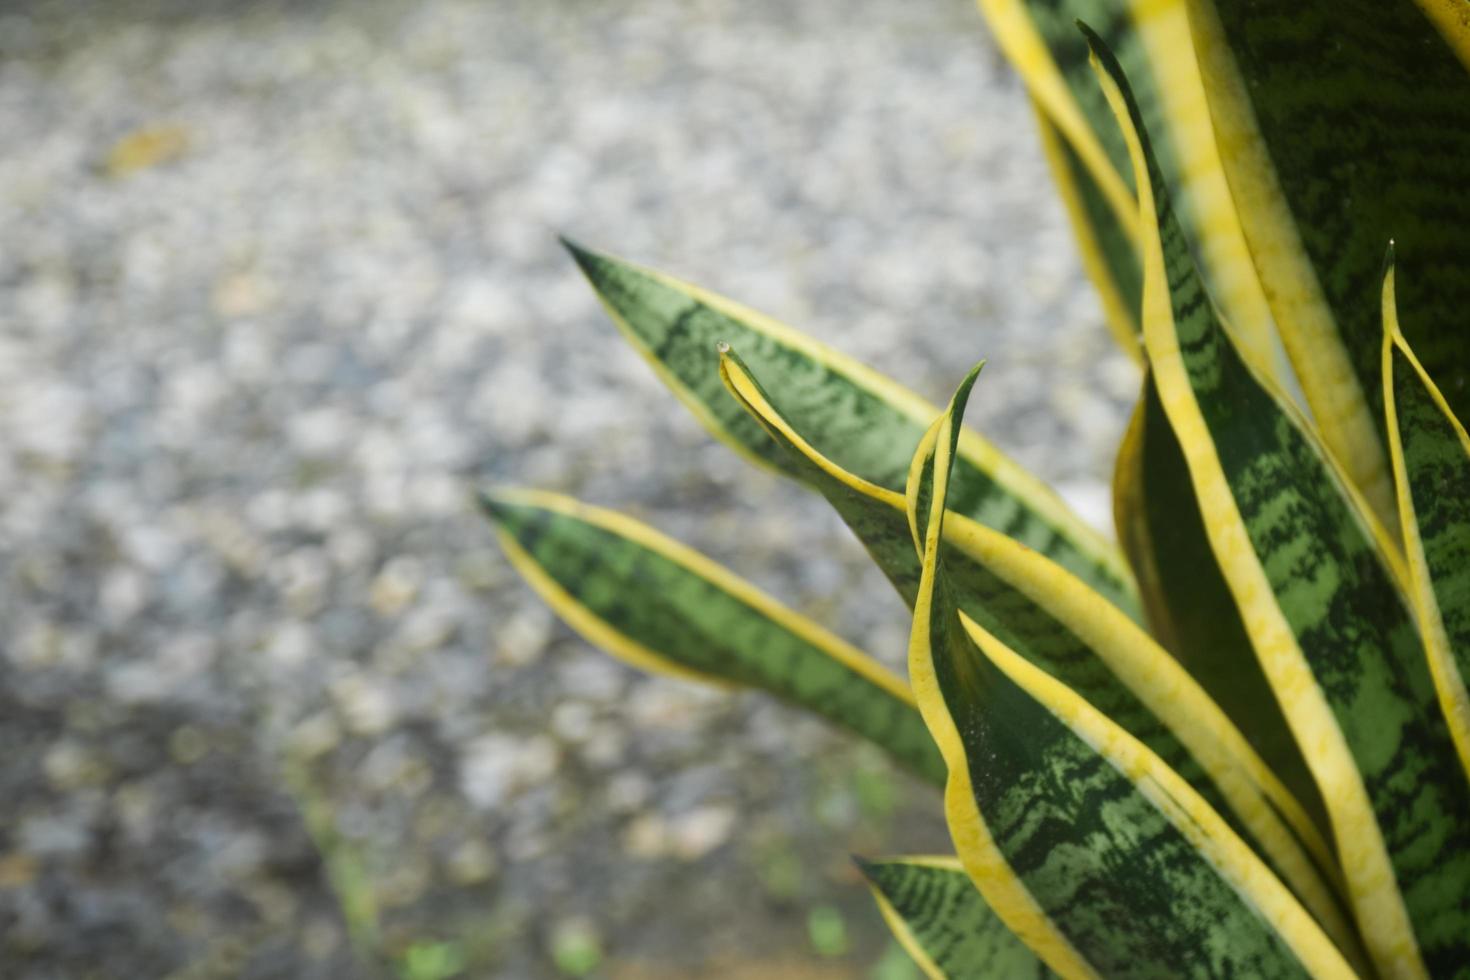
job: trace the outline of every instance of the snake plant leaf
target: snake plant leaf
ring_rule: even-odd
[[[1032,664],[959,610],[947,572],[948,555],[942,547],[948,477],[959,413],[966,393],[963,385],[915,469],[908,500],[914,501],[916,541],[923,549],[923,571],[910,647],[910,675],[921,710],[949,766],[945,812],[960,860],[990,908],[1053,969],[1067,977],[1136,976],[1142,964],[1161,964],[1174,976],[1350,977],[1353,970],[1309,913],[1203,797],[1153,752],[1062,683]]]
[[[1470,701],[1464,680],[1470,673],[1470,437],[1450,409],[1446,399],[1409,346],[1400,329],[1396,310],[1394,265],[1391,254],[1383,286],[1384,337],[1382,346],[1384,393],[1390,447],[1412,585],[1412,595],[1439,700],[1464,767],[1470,774]]]
[[[1417,271],[1398,299],[1408,339],[1458,417],[1470,417],[1470,336],[1464,325],[1470,303],[1470,201],[1464,192],[1465,161],[1470,158],[1470,72],[1415,0],[1309,0],[1268,10],[1246,0],[1189,0],[1189,19],[1208,84],[1209,105],[1234,200],[1285,344],[1323,438],[1384,522],[1396,527],[1392,479],[1385,446],[1380,355],[1379,286],[1384,244],[1397,238],[1401,260]]]
[[[571,252],[621,332],[711,433],[753,460],[792,475],[789,460],[756,423],[727,396],[720,379],[717,343],[729,342],[787,396],[787,408],[821,450],[868,481],[901,491],[913,447],[937,410],[915,394],[870,369],[785,326],[723,298],[655,272],[567,243]],[[966,433],[956,477],[955,509],[1008,534],[1055,559],[1129,613],[1138,616],[1137,599],[1125,563],[1117,549],[1086,525],[1050,490],[974,433]]]
[[[1465,67],[1470,71],[1470,12],[1464,0],[1415,0],[1416,4],[1439,32],[1444,42]]]
[[[1085,216],[1068,200],[1086,269],[1101,293],[1115,335],[1122,320],[1112,311],[1118,278],[1097,260],[1096,242],[1109,240],[1112,225],[1136,252],[1138,235],[1132,171],[1123,137],[1088,68],[1088,50],[1074,27],[1078,18],[1094,26],[1116,50],[1135,83],[1146,121],[1157,134],[1161,162],[1179,201],[1184,222],[1199,244],[1206,280],[1239,329],[1255,365],[1284,380],[1287,367],[1231,198],[1206,108],[1203,80],[1193,52],[1184,0],[1130,0],[1120,4],[1105,0],[978,0],[997,41],[1021,75],[1045,120],[1042,129],[1044,145],[1054,131],[1089,178],[1098,200],[1112,214],[1107,220],[1091,207]],[[1088,188],[1049,151],[1064,199]],[[1122,345],[1131,353],[1137,348],[1130,336]],[[1136,323],[1139,308],[1135,305],[1130,314]]]
[[[1139,311],[1141,307],[1142,273],[1132,227],[1123,225],[1094,178],[1071,145],[1050,120],[1043,109],[1033,100],[1041,142],[1059,192],[1072,224],[1083,266],[1098,292],[1108,326],[1119,346],[1135,361],[1141,361]]]
[[[1403,578],[1381,528],[1293,411],[1242,360],[1200,281],[1119,65],[1096,36],[1089,34],[1104,87],[1127,131],[1138,177],[1141,212],[1156,219],[1145,239],[1145,346],[1168,420],[1182,446],[1213,549],[1261,663],[1322,792],[1356,919],[1374,963],[1387,976],[1418,976],[1452,972],[1470,960],[1470,921],[1464,899],[1470,892],[1470,794],[1439,708],[1422,645],[1400,589]]]
[[[904,682],[869,656],[781,604],[706,557],[625,516],[542,491],[495,490],[480,496],[510,562],[557,614],[593,644],[641,669],[717,684],[758,688],[817,714],[877,744],[918,775],[937,785],[945,770]]]
[[[960,609],[1007,642],[1035,665],[1062,681],[1157,753],[1217,809],[1281,872],[1335,936],[1350,947],[1350,930],[1331,887],[1317,869],[1332,866],[1331,852],[1306,813],[1223,714],[1184,670],[1134,623],[1044,556],[953,512],[945,523],[946,580]],[[732,393],[768,430],[774,439],[808,467],[804,478],[826,496],[912,606],[916,602],[922,570],[910,530],[914,515],[903,497],[867,483],[819,454],[782,414],[734,351],[725,351],[721,368]]]
[[[931,980],[1045,980],[1056,976],[987,906],[958,860],[952,857],[912,857],[856,862],[867,879],[886,922],[907,952]]]
[[[1151,633],[1216,701],[1311,816],[1315,828],[1329,827],[1320,794],[1252,647],[1235,602],[1214,555],[1195,499],[1184,454],[1166,417],[1151,375],[1146,371],[1141,396],[1118,453],[1113,494],[1117,533],[1139,584]]]

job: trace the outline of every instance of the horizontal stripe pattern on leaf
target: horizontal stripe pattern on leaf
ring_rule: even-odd
[[[1400,241],[1400,260],[1417,271],[1398,297],[1407,336],[1459,415],[1470,413],[1470,333],[1465,328],[1470,286],[1470,197],[1465,192],[1465,161],[1470,159],[1470,73],[1414,0],[1308,0],[1272,7],[1240,0],[1189,0],[1190,22],[1210,83],[1207,92],[1231,188],[1277,323],[1323,437],[1386,524],[1393,519],[1393,492],[1384,441],[1378,305],[1382,253],[1391,237]]]
[[[1399,588],[1400,577],[1382,531],[1286,402],[1258,378],[1238,353],[1201,284],[1116,60],[1095,40],[1102,79],[1131,138],[1144,212],[1157,220],[1145,238],[1145,346],[1167,415],[1184,451],[1211,543],[1262,664],[1323,795],[1358,924],[1378,970],[1392,976],[1421,976],[1465,963],[1470,951],[1464,896],[1470,893],[1470,798],[1435,698],[1422,646]]]
[[[931,980],[1045,980],[1056,976],[988,907],[956,858],[937,857],[933,858],[900,858],[857,862],[874,893],[884,917],[900,943]]]
[[[1161,976],[1348,977],[1352,972],[1309,914],[1203,798],[1152,752],[1080,698],[960,613],[945,578],[942,536],[954,414],[964,400],[964,386],[938,430],[929,463],[916,469],[917,484],[930,483],[929,506],[917,514],[915,527],[924,550],[924,568],[910,648],[910,673],[921,708],[950,769],[945,808],[960,860],[988,903],[1052,968],[1067,977]],[[926,496],[914,485],[909,500],[919,502]]]
[[[1075,25],[1080,20],[1091,25],[1115,51],[1133,80],[1145,120],[1156,134],[1161,165],[1177,195],[1185,226],[1196,234],[1207,282],[1240,328],[1254,362],[1275,377],[1286,364],[1231,198],[1206,106],[1199,66],[1194,58],[1187,15],[1182,0],[1111,2],[1107,0],[978,0],[999,45],[1020,73],[1041,113],[1044,146],[1055,131],[1071,160],[1091,177],[1084,181],[1048,146],[1062,195],[1069,206],[1089,276],[1098,284],[1114,333],[1126,320],[1114,310],[1118,300],[1137,295],[1138,276],[1128,276],[1127,265],[1137,266],[1138,229],[1132,170],[1122,134],[1088,67],[1089,52]],[[1121,342],[1130,355],[1138,350],[1131,335]],[[1130,305],[1126,317],[1137,323],[1139,305]],[[1117,250],[1125,247],[1136,251],[1131,263]],[[1095,207],[1104,205],[1112,216],[1104,217]],[[1102,258],[1115,267],[1105,272]],[[1081,203],[1091,217],[1084,222]]]
[[[1314,826],[1326,832],[1328,823],[1320,795],[1252,647],[1229,587],[1222,575],[1204,527],[1183,453],[1164,413],[1151,375],[1146,374],[1140,399],[1118,455],[1114,484],[1114,503],[1118,535],[1139,582],[1152,634],[1190,673],[1227,714],[1269,766],[1310,813]]]
[[[892,490],[902,490],[913,448],[937,409],[895,382],[780,323],[721,297],[653,271],[568,243],[570,250],[620,330],[674,392],[712,433],[750,458],[795,476],[789,463],[760,427],[727,396],[720,380],[717,344],[731,344],[769,382],[784,391],[786,409],[824,453],[861,478]],[[966,433],[957,465],[954,509],[1017,539],[1058,561],[1131,615],[1138,615],[1137,599],[1125,563],[1114,547],[1086,525],[1049,489],[974,433]]]
[[[1049,560],[964,517],[951,512],[944,527],[945,581],[958,607],[1049,675],[1056,677],[1156,753],[1192,785],[1274,864],[1339,937],[1349,931],[1329,884],[1318,869],[1331,865],[1330,850],[1304,811],[1223,714],[1177,663],[1132,622]],[[734,351],[728,351],[722,367],[733,394],[808,471],[804,478],[826,496],[911,604],[915,603],[921,567],[909,532],[915,513],[899,496],[859,480],[816,452],[783,416]],[[933,429],[921,445],[933,446]]]
[[[705,557],[624,516],[551,494],[525,491],[495,491],[482,494],[482,504],[496,526],[501,544],[517,569],[558,614],[593,643],[639,668],[694,679],[761,689],[815,713],[877,744],[926,780],[941,783],[945,771],[903,681],[858,649],[785,607]]]

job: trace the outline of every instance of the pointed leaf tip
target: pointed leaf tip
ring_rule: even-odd
[[[479,506],[491,520],[498,524],[503,524],[511,509],[513,498],[523,492],[511,487],[496,486],[479,490],[476,496]]]
[[[1074,22],[1087,41],[1089,48],[1094,56],[1098,56],[1101,51],[1108,51],[1107,45],[1097,33],[1082,19],[1078,18]]]
[[[571,256],[586,277],[590,279],[594,278],[596,267],[606,257],[564,234],[558,234],[557,238],[559,242]]]
[[[498,524],[504,516],[504,509],[502,504],[487,493],[482,492],[477,495],[478,504],[487,517]]]
[[[956,390],[951,402],[951,409],[956,423],[961,422],[972,389],[982,370],[987,362],[982,359],[973,366]]]

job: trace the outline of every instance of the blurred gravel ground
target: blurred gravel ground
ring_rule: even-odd
[[[8,977],[354,977],[388,971],[353,954],[347,928],[389,957],[464,959],[466,976],[859,976],[888,942],[845,853],[946,846],[936,800],[868,753],[767,702],[642,677],[589,651],[515,581],[467,500],[476,480],[515,481],[569,492],[645,516],[898,664],[907,634],[902,608],[821,503],[746,467],[702,433],[618,339],[552,237],[555,230],[660,266],[781,316],[940,400],[975,358],[991,358],[969,419],[1101,519],[1108,465],[1136,379],[1106,337],[1045,175],[1025,101],[967,0],[493,0],[7,4],[0,12],[0,871],[0,975]],[[848,953],[829,934],[822,960],[806,935],[813,906],[845,915]]]

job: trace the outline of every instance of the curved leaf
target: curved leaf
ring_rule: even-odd
[[[1239,356],[1198,277],[1117,62],[1093,35],[1100,77],[1128,134],[1140,185],[1141,210],[1157,220],[1145,238],[1145,344],[1167,417],[1183,449],[1210,541],[1256,651],[1324,798],[1357,922],[1376,966],[1390,976],[1424,976],[1426,970],[1450,970],[1470,957],[1470,928],[1463,897],[1470,892],[1470,797],[1437,705],[1422,647],[1398,586],[1401,579],[1384,534],[1297,417]]]
[[[1110,292],[1116,283],[1092,257],[1092,240],[1108,238],[1108,224],[1116,225],[1134,250],[1139,244],[1132,171],[1123,137],[1088,68],[1088,49],[1074,27],[1078,19],[1088,22],[1113,46],[1135,83],[1145,120],[1158,138],[1161,165],[1175,191],[1184,223],[1199,244],[1207,282],[1237,324],[1255,365],[1274,376],[1285,378],[1285,360],[1233,205],[1208,115],[1199,64],[1195,61],[1184,0],[978,0],[997,41],[1021,75],[1046,120],[1042,138],[1054,127],[1096,189],[1098,202],[1112,212],[1109,219],[1095,214],[1086,222],[1071,208],[1088,272],[1101,291],[1116,333],[1118,320],[1112,313]],[[1074,180],[1053,161],[1065,199]],[[1126,340],[1123,347],[1131,353],[1137,346]],[[1136,322],[1138,306],[1129,311]]]
[[[913,445],[938,409],[887,378],[766,317],[690,285],[596,252],[566,243],[618,328],[710,432],[753,460],[793,476],[787,459],[755,422],[727,397],[720,379],[716,344],[729,342],[787,395],[787,409],[824,453],[867,480],[890,489],[902,489]],[[1008,534],[1055,559],[1130,614],[1137,614],[1137,600],[1124,562],[1114,547],[1078,519],[1055,494],[974,433],[965,433],[957,466],[955,509]]]
[[[1123,225],[1091,173],[1045,113],[1033,100],[1042,145],[1059,192],[1070,218],[1084,268],[1097,289],[1108,325],[1117,343],[1134,361],[1141,361],[1139,312],[1141,308],[1142,274],[1132,227]]]
[[[959,608],[1047,673],[1054,676],[1151,748],[1229,819],[1275,865],[1332,932],[1350,946],[1350,929],[1319,868],[1332,865],[1329,849],[1300,806],[1217,707],[1180,666],[1132,622],[1073,577],[1042,556],[962,516],[950,512],[945,527],[946,580]],[[909,529],[917,519],[902,497],[859,480],[816,452],[783,416],[735,353],[726,351],[721,368],[733,394],[807,470],[806,479],[827,497],[912,605],[916,602],[921,567]],[[933,443],[932,428],[915,459],[920,466]]]
[[[943,536],[947,479],[958,412],[967,393],[963,385],[949,413],[941,419],[927,463],[918,467],[910,491],[924,564],[910,649],[910,673],[921,709],[949,768],[945,810],[961,861],[990,907],[1054,969],[1068,977],[1153,975],[1161,967],[1176,976],[1349,977],[1351,969],[1311,916],[1210,805],[1156,754],[1054,678],[1040,670],[959,611],[946,570]]]
[[[1382,248],[1393,237],[1419,274],[1399,298],[1409,339],[1459,415],[1470,413],[1470,336],[1464,328],[1470,292],[1470,199],[1464,192],[1465,161],[1470,158],[1470,73],[1414,0],[1309,0],[1271,9],[1243,0],[1190,0],[1189,13],[1229,183],[1259,272],[1288,352],[1324,440],[1385,523],[1394,524],[1394,493],[1383,436],[1378,289]]]
[[[916,857],[856,862],[868,880],[886,922],[900,943],[931,980],[1027,980],[1043,980],[1056,976],[987,906],[956,857]]]
[[[1391,252],[1383,287],[1384,340],[1382,348],[1385,410],[1405,547],[1408,555],[1414,604],[1442,709],[1466,772],[1470,772],[1470,702],[1465,679],[1470,672],[1470,437],[1451,411],[1443,395],[1414,354],[1400,330],[1396,310],[1393,259]]]
[[[1151,633],[1222,708],[1274,772],[1309,812],[1315,827],[1326,830],[1328,823],[1322,799],[1255,653],[1231,593],[1214,556],[1195,498],[1183,452],[1168,422],[1151,375],[1145,374],[1142,394],[1118,454],[1114,483],[1114,509],[1119,538],[1139,583]]]
[[[939,783],[945,771],[903,681],[871,658],[703,556],[622,515],[547,493],[503,490],[482,494],[481,501],[511,562],[556,613],[592,643],[641,669],[707,682],[759,688],[812,711],[877,744],[926,780]]]

